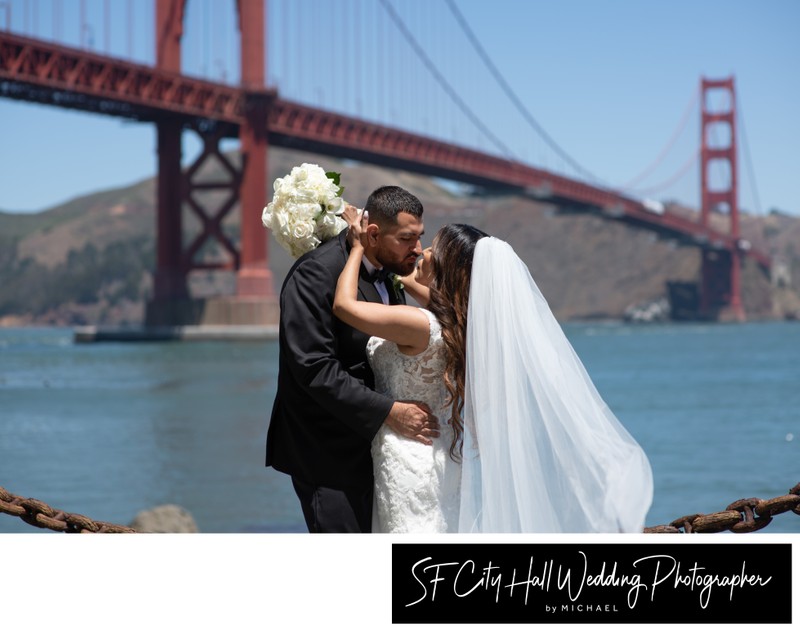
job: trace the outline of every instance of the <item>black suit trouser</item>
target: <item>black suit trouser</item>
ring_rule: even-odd
[[[342,490],[313,485],[292,477],[293,486],[300,501],[305,520],[310,533],[371,533],[373,490],[371,486],[367,488]]]

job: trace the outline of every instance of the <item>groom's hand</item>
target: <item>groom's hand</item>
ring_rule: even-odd
[[[432,445],[431,437],[439,437],[439,425],[436,417],[428,406],[424,402],[404,401],[397,401],[393,405],[388,416],[384,421],[390,429],[402,436],[418,441],[427,445]]]

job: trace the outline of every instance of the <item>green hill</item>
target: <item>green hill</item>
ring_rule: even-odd
[[[588,215],[562,214],[549,206],[519,197],[458,194],[435,180],[403,172],[275,148],[270,153],[270,183],[304,160],[342,173],[346,200],[361,207],[372,189],[384,184],[399,184],[419,196],[425,207],[426,241],[430,240],[441,225],[451,222],[471,223],[509,242],[524,259],[557,316],[562,319],[620,318],[629,305],[662,298],[667,280],[696,280],[699,251],[656,240],[650,233]],[[151,271],[154,265],[155,178],[79,197],[54,208],[35,214],[0,213],[0,325],[39,324],[138,324],[142,321],[144,304],[151,291]],[[745,266],[743,280],[745,308],[750,317],[780,317],[800,312],[800,219],[775,212],[767,217],[745,217],[742,223],[745,236],[754,246],[782,256],[790,276],[789,287],[775,288],[752,263]],[[232,291],[232,273],[195,273],[189,281],[194,294],[211,295]],[[270,239],[270,261],[277,289],[293,260]],[[238,243],[238,213],[235,209],[223,224],[226,234]],[[198,221],[188,209],[184,209],[185,241],[198,231]],[[199,177],[218,180],[223,175],[220,166],[206,165]],[[213,245],[203,252],[212,259],[222,254]],[[208,194],[207,202],[219,201],[222,194]]]

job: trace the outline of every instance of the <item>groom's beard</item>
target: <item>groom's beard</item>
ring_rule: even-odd
[[[394,262],[389,263],[385,262],[381,262],[384,268],[390,272],[400,276],[406,276],[412,272],[415,267],[416,260],[415,258],[408,262],[406,261],[398,263]]]
[[[406,276],[412,272],[415,268],[418,256],[412,252],[403,259],[398,258],[394,253],[384,250],[378,250],[375,254],[375,259],[379,262],[382,267],[391,272],[400,276]]]

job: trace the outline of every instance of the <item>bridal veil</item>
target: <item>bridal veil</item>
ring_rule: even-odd
[[[601,398],[526,267],[508,244],[491,236],[478,240],[473,260],[468,319],[460,532],[641,532],[652,498],[652,472],[646,455]]]

